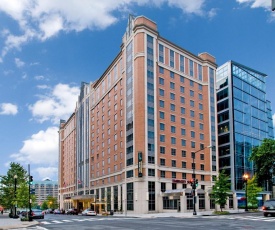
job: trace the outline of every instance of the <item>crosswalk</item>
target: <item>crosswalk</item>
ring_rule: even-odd
[[[209,219],[213,218],[214,219],[222,219],[239,220],[243,220],[260,221],[271,222],[275,222],[275,218],[274,217],[270,217],[254,216],[244,216],[240,215],[236,216],[230,215],[221,215],[219,216],[198,216],[198,218],[202,218]]]
[[[121,220],[128,219],[126,220],[133,219],[137,219],[135,218],[131,218],[127,217],[129,218],[109,218],[111,219],[105,218],[92,218],[78,219],[74,219],[66,220],[68,219],[60,220],[54,220],[40,221],[40,224],[47,225],[54,224],[58,224],[74,222],[78,222],[91,221],[89,222],[97,221],[101,221],[105,220],[103,221],[114,220]]]

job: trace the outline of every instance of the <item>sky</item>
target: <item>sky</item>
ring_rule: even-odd
[[[74,111],[81,82],[93,82],[101,76],[120,50],[123,35],[126,29],[129,14],[136,16],[143,15],[157,23],[158,30],[161,36],[195,54],[207,52],[214,56],[218,65],[232,60],[267,74],[267,99],[271,101],[275,119],[275,13],[271,12],[271,0],[116,0],[0,0],[0,175],[5,175],[11,162],[19,162],[26,170],[29,163],[34,180],[39,180],[48,177],[54,180],[58,180],[58,133],[60,119],[68,119]]]

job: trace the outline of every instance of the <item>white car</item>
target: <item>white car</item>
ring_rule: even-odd
[[[89,216],[96,216],[97,214],[94,210],[90,209],[85,209],[82,213],[82,215]]]

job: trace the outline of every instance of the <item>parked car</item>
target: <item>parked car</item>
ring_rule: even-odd
[[[55,214],[61,214],[61,211],[58,209],[56,209],[52,212]]]
[[[78,210],[76,209],[68,209],[66,212],[67,215],[78,215]]]
[[[269,215],[274,216],[275,214],[275,199],[271,200],[267,200],[265,201],[263,206],[262,207],[263,214],[266,218]]]
[[[31,213],[31,217],[34,219],[44,219],[44,212],[43,214],[42,210],[37,209],[33,209]]]
[[[85,209],[82,213],[82,215],[89,216],[96,216],[97,214],[94,210],[90,209]]]

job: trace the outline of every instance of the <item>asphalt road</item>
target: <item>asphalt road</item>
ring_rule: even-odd
[[[76,230],[119,230],[177,230],[181,229],[188,230],[230,230],[239,229],[243,230],[250,229],[256,229],[263,230],[267,229],[271,230],[275,229],[275,217],[263,217],[261,213],[248,213],[244,214],[239,214],[220,216],[201,216],[178,218],[169,217],[157,218],[132,218],[128,217],[102,216],[91,217],[81,216],[54,215],[50,214],[46,215],[44,220],[38,220],[39,225],[28,228],[29,229],[43,229]]]

